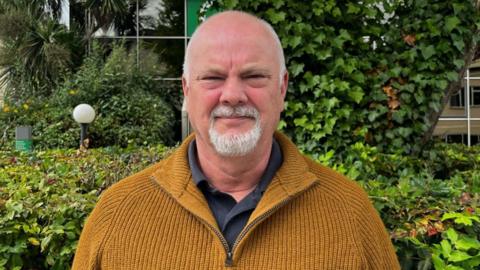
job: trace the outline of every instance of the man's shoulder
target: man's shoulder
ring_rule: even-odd
[[[342,197],[341,198],[347,199],[348,202],[352,201],[361,200],[368,201],[368,197],[361,187],[357,183],[332,169],[318,163],[300,152],[293,142],[285,135],[279,132],[275,132],[275,137],[280,144],[282,151],[284,162],[280,171],[282,171],[284,176],[287,175],[291,176],[293,175],[297,178],[304,178],[295,180],[300,186],[306,183],[304,179],[310,179],[315,178],[317,192],[321,194],[335,197],[335,199]]]
[[[308,157],[304,156],[304,158],[309,168],[309,171],[314,174],[317,178],[318,182],[318,187],[322,192],[326,192],[335,197],[341,198],[343,202],[356,204],[362,201],[369,201],[367,193],[363,189],[358,183],[350,179],[338,172],[326,166],[320,164],[314,161]]]
[[[154,183],[152,179],[153,173],[163,167],[165,163],[165,159],[154,164],[115,183],[109,187],[102,193],[101,198],[103,198],[104,203],[108,202],[110,204],[118,204],[126,199],[126,197],[133,197],[147,193],[157,188]]]

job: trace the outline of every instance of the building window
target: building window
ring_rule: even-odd
[[[448,143],[458,143],[467,144],[468,140],[468,135],[466,134],[450,134],[445,136],[445,141]],[[471,145],[473,145],[480,144],[480,135],[471,135]]]
[[[465,102],[466,104],[465,97],[465,87],[462,87],[457,93],[451,96],[450,101],[450,107],[465,107]],[[471,89],[470,93],[470,106],[480,106],[480,86],[474,86],[469,88]]]
[[[471,101],[471,106],[480,105],[480,86],[473,86],[475,87],[471,87],[471,96],[472,94]]]
[[[464,107],[464,88],[461,88],[457,93],[451,96],[450,101],[450,107]]]

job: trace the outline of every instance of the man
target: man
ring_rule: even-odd
[[[213,16],[201,25],[192,37],[185,56],[183,89],[191,122],[195,132],[167,159],[114,185],[104,193],[88,220],[82,233],[72,269],[221,269],[231,267],[245,269],[400,269],[394,251],[382,222],[363,191],[353,182],[303,156],[285,136],[275,131],[283,108],[288,81],[282,48],[276,34],[267,23],[249,14],[233,11],[227,11]]]

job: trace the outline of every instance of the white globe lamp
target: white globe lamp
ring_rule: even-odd
[[[87,132],[88,126],[95,118],[95,110],[90,105],[86,104],[79,104],[74,108],[73,113],[73,117],[76,122],[80,124],[81,128],[80,145],[81,146],[86,147],[85,143],[84,143],[87,136]]]

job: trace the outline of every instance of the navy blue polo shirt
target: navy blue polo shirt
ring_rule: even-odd
[[[283,157],[278,142],[274,139],[272,145],[270,157],[266,168],[258,184],[255,189],[239,202],[237,203],[233,197],[226,193],[220,191],[209,184],[208,180],[201,170],[198,163],[196,143],[194,139],[189,145],[188,154],[189,165],[192,173],[192,177],[194,182],[204,195],[213,213],[219,227],[231,248],[239,234],[246,224],[252,212],[253,212],[276,172],[283,162]]]

